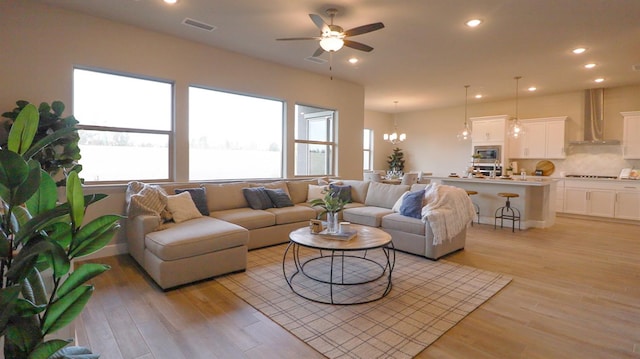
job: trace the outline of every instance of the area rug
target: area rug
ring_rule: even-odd
[[[508,284],[512,279],[503,275],[453,263],[444,260],[434,261],[396,251],[396,260],[392,275],[393,285],[388,295],[377,301],[356,305],[335,305],[314,303],[293,293],[283,275],[283,256],[286,244],[249,252],[247,271],[216,279],[225,287],[284,328],[324,355],[330,358],[411,358],[419,353]],[[387,284],[373,283],[365,289],[356,288],[355,295],[369,295],[365,290],[376,291],[378,286]],[[319,295],[328,295],[328,285],[321,289],[315,284],[305,288]],[[288,257],[286,264],[287,274],[294,270],[292,257]],[[299,253],[302,259],[317,252],[303,250]],[[376,254],[370,251],[367,255],[373,258]],[[299,276],[304,287],[304,276]]]

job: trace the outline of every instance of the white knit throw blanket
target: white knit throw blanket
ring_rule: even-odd
[[[426,187],[425,198],[426,203],[422,209],[422,222],[428,221],[434,235],[433,244],[436,245],[441,244],[443,240],[449,240],[464,230],[473,219],[475,214],[475,210],[472,202],[465,190],[457,187],[433,183]]]

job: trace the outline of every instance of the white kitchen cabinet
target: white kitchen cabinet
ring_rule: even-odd
[[[623,123],[623,158],[628,159],[640,159],[640,111],[635,111],[631,112],[621,112],[624,118]]]
[[[556,212],[564,212],[564,197],[565,189],[564,180],[558,180],[556,183]]]
[[[505,143],[506,123],[508,116],[504,115],[498,116],[491,116],[471,118],[472,126],[472,141],[474,145],[486,143]]]
[[[640,185],[630,185],[624,185],[624,187],[616,191],[615,212],[615,218],[633,220],[640,220]]]
[[[566,117],[554,117],[550,118],[531,119],[519,120],[524,130],[524,135],[517,139],[509,138],[509,157],[515,159],[556,159],[565,158],[565,125]]]

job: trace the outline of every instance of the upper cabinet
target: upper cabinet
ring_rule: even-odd
[[[506,115],[502,115],[498,116],[491,116],[470,118],[472,125],[472,141],[474,145],[486,143],[499,143],[503,144],[505,140],[506,128],[506,124],[509,117]]]
[[[621,112],[624,118],[623,133],[623,159],[640,159],[640,111],[633,111],[631,112]]]
[[[509,157],[516,159],[560,159],[565,158],[565,124],[567,117],[556,117],[519,120],[526,133],[518,139],[508,138]]]

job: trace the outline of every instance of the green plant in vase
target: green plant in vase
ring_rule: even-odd
[[[59,204],[56,182],[35,158],[38,153],[70,130],[66,129],[57,130],[34,142],[39,122],[39,113],[35,106],[27,104],[16,117],[9,133],[7,145],[0,149],[0,263],[0,335],[4,341],[4,354],[6,358],[58,358],[81,353],[83,358],[98,358],[85,349],[76,347],[65,348],[72,339],[48,339],[44,338],[71,323],[81,312],[91,296],[94,288],[86,283],[107,270],[109,266],[98,264],[84,264],[71,272],[72,260],[99,251],[108,243],[119,228],[120,215],[101,216],[83,225],[85,213],[88,206],[106,197],[102,194],[83,195],[81,182],[76,171],[71,171],[66,180],[66,202]],[[49,291],[44,284],[43,271],[50,271],[52,275],[52,287]]]
[[[323,198],[310,201],[310,205],[320,207],[324,210],[316,216],[318,219],[326,214],[327,220],[327,228],[328,232],[333,233],[337,232],[338,222],[338,216],[339,212],[343,210],[346,203],[339,196],[339,192],[327,191]]]

